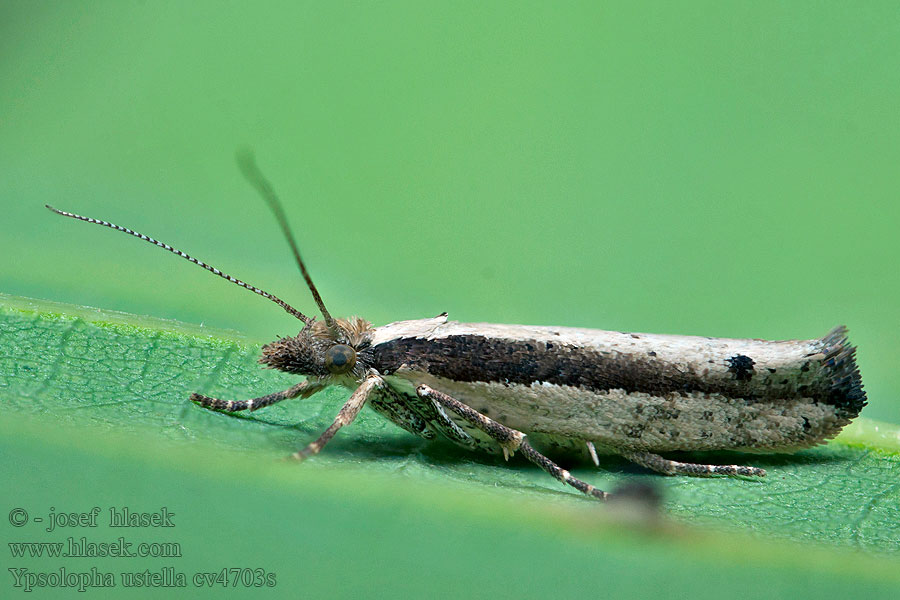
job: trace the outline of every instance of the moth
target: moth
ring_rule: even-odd
[[[467,449],[511,457],[516,451],[558,480],[594,498],[605,499],[608,494],[576,478],[546,455],[576,450],[587,454],[599,466],[598,453],[613,454],[663,474],[765,476],[765,470],[750,466],[698,464],[665,459],[662,455],[675,451],[789,452],[821,444],[834,436],[866,406],[866,396],[846,328],[841,326],[819,339],[778,341],[632,333],[575,328],[455,322],[444,313],[432,318],[402,321],[376,327],[360,317],[334,318],[327,309],[306,268],[278,197],[249,154],[239,156],[240,169],[273,211],[323,319],[308,316],[272,294],[229,275],[158,240],[108,222],[46,207],[60,215],[111,228],[150,242],[275,303],[304,323],[298,334],[263,345],[260,364],[306,378],[288,389],[248,400],[224,400],[195,393],[189,399],[207,409],[226,412],[253,411],[293,398],[307,399],[328,386],[342,386],[353,391],[322,436],[291,456],[299,460],[317,454],[342,427],[351,424],[365,405],[405,430],[427,440],[443,438]]]

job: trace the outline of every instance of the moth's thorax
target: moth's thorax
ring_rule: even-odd
[[[263,346],[259,362],[271,368],[290,373],[323,379],[358,379],[362,377],[371,364],[371,352],[370,348],[372,327],[369,322],[358,317],[351,317],[347,319],[335,319],[333,329],[325,323],[316,321],[303,328],[297,336],[280,338]]]

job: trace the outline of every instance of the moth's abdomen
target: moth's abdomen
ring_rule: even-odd
[[[855,359],[855,348],[848,343],[844,326],[837,328],[822,339],[812,340],[769,341],[626,333],[586,330],[522,328],[520,338],[492,336],[490,329],[476,333],[456,333],[465,324],[449,323],[429,337],[403,337],[380,343],[373,347],[375,367],[384,374],[390,374],[403,366],[452,381],[529,385],[537,382],[601,392],[614,389],[660,396],[672,393],[704,393],[751,400],[805,397],[835,405],[849,418],[856,417],[866,401]]]
[[[855,360],[855,348],[849,344],[843,326],[819,340],[768,341],[621,333],[592,330],[451,323],[432,329],[427,337],[399,337],[379,342],[373,349],[378,371],[443,390],[510,427],[565,438],[581,439],[612,447],[652,450],[702,450],[725,449],[774,450],[811,446],[837,434],[867,402]]]

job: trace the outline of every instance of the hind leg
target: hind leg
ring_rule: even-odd
[[[766,475],[766,470],[754,467],[734,465],[711,465],[692,463],[685,463],[666,459],[659,455],[648,452],[640,452],[618,451],[621,456],[637,464],[667,475],[677,475],[700,476],[723,475],[755,476],[762,477]]]

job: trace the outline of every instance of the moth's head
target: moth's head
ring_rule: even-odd
[[[335,319],[333,328],[328,327],[324,322],[311,322],[295,337],[280,338],[264,346],[259,362],[271,368],[286,372],[320,378],[348,378],[358,379],[363,376],[371,363],[370,339],[373,328],[370,323],[356,316],[349,319]]]

